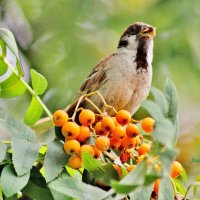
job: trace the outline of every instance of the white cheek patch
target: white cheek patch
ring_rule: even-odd
[[[130,49],[137,51],[138,43],[136,40],[136,35],[132,35],[126,38],[127,42],[128,40],[128,44],[127,48]]]
[[[153,40],[151,40],[149,44],[149,46],[147,54],[147,60],[148,64],[151,64],[153,59]]]

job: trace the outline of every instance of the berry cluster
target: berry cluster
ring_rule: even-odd
[[[74,118],[69,118],[67,113],[62,110],[57,110],[53,115],[53,119],[55,126],[61,127],[61,131],[64,137],[65,137],[64,150],[70,157],[68,163],[71,168],[77,169],[82,167],[82,154],[84,151],[88,153],[96,159],[101,159],[103,155],[110,157],[112,159],[112,154],[108,152],[111,150],[115,151],[117,155],[119,155],[121,162],[128,172],[134,169],[137,164],[143,160],[150,150],[152,145],[151,141],[144,139],[142,133],[141,135],[141,130],[149,134],[153,131],[155,124],[155,120],[149,117],[145,118],[140,121],[133,120],[130,113],[125,110],[121,110],[116,113],[115,117],[107,116],[108,115],[103,116],[95,115],[95,113],[88,109],[82,109],[79,115],[79,122],[77,123],[72,119]],[[182,170],[181,164],[174,160],[171,171],[171,177],[173,178],[178,176]],[[117,172],[120,178],[122,175],[122,170],[120,165],[113,164],[113,166]],[[155,162],[154,166],[155,170],[160,171],[160,167],[159,163],[158,158],[154,157]],[[159,182],[159,178],[154,185],[154,192],[158,193]],[[152,162],[147,158],[147,165]],[[95,142],[91,143],[91,137]]]

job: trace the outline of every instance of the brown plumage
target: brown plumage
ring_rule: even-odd
[[[116,52],[108,56],[101,60],[91,72],[81,87],[79,91],[74,99],[75,103],[71,104],[67,109],[67,111],[71,116],[73,114],[76,104],[76,100],[82,95],[97,91],[102,95],[106,102],[108,104],[114,107],[116,110],[125,109],[133,114],[142,101],[146,98],[149,93],[151,85],[152,75],[152,68],[151,64],[153,55],[153,38],[155,35],[155,28],[150,25],[143,23],[139,22],[129,26],[122,35],[119,42],[118,47]],[[100,97],[96,94],[89,97],[89,98],[100,110],[105,111],[112,116],[114,113],[112,109],[106,109]],[[95,108],[92,105],[85,101],[83,101],[80,106],[84,108],[90,109],[96,112]]]

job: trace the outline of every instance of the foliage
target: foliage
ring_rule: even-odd
[[[166,83],[164,93],[154,88],[152,93],[155,99],[146,101],[142,105],[156,121],[156,125],[152,139],[153,145],[148,158],[151,159],[155,156],[159,156],[161,167],[161,172],[155,171],[152,165],[148,167],[146,163],[147,159],[138,164],[136,168],[129,173],[120,180],[118,175],[113,166],[109,160],[105,163],[96,160],[86,153],[83,153],[83,166],[87,173],[83,174],[79,170],[81,179],[87,179],[87,183],[82,181],[74,175],[68,172],[66,168],[68,158],[64,153],[62,140],[54,141],[48,144],[42,144],[42,150],[40,145],[36,140],[34,132],[25,124],[9,116],[2,110],[0,110],[0,123],[8,130],[12,137],[12,142],[3,141],[0,143],[1,155],[0,153],[1,186],[4,199],[19,195],[22,199],[27,196],[36,199],[70,199],[76,198],[81,199],[93,199],[94,197],[98,199],[115,199],[127,197],[127,195],[134,196],[139,195],[143,200],[151,198],[152,184],[157,178],[161,179],[161,185],[158,196],[158,200],[172,199],[177,192],[173,180],[169,178],[169,173],[171,164],[176,154],[175,141],[178,135],[177,122],[177,100],[175,87],[169,79]],[[36,71],[31,70],[32,88],[24,81],[19,57],[16,50],[16,44],[13,35],[6,29],[0,29],[1,43],[1,58],[4,68],[7,66],[10,71],[9,77],[5,76],[3,82],[1,82],[1,97],[5,98],[18,96],[23,94],[28,89],[35,102],[31,103],[25,118],[25,122],[30,126],[37,121],[41,114],[40,106],[51,116],[49,111],[39,97],[45,90],[47,86],[47,82],[45,78]],[[105,191],[89,180],[88,175],[100,180],[109,187],[108,191]],[[8,48],[12,51],[16,61],[15,67],[8,61],[6,55]],[[3,76],[6,75],[6,70],[2,71]],[[22,85],[16,90],[16,84]],[[147,137],[144,132],[143,136]],[[32,114],[35,112],[40,114]]]

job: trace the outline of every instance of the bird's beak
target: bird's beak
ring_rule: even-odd
[[[145,27],[140,33],[141,36],[144,37],[152,38],[156,36],[156,29],[153,27]]]

